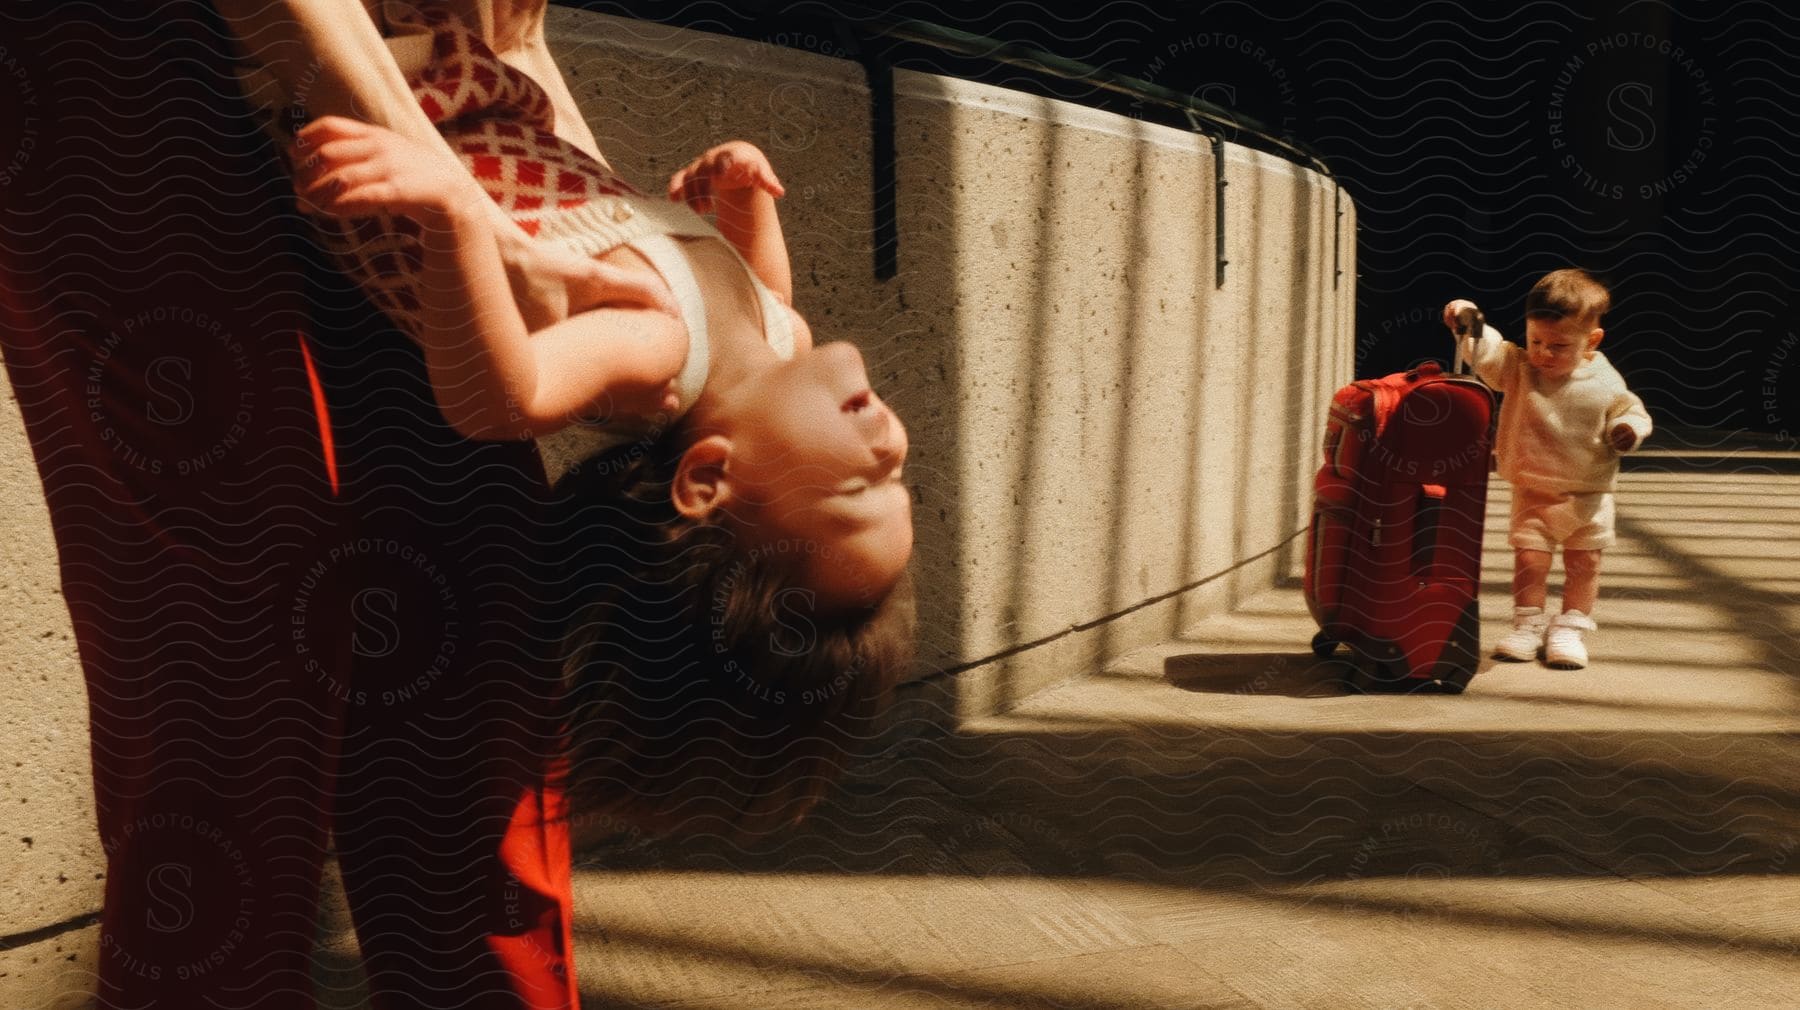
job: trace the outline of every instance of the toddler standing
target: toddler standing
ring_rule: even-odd
[[[1581,669],[1589,660],[1583,635],[1596,628],[1592,615],[1598,592],[1601,553],[1614,542],[1614,492],[1621,454],[1635,450],[1652,431],[1652,422],[1642,403],[1597,348],[1603,336],[1601,318],[1611,305],[1608,289],[1584,271],[1564,268],[1543,276],[1526,296],[1526,346],[1506,342],[1494,328],[1462,337],[1462,351],[1484,383],[1503,394],[1496,448],[1499,473],[1514,487],[1509,540],[1515,551],[1514,628],[1495,645],[1495,658],[1526,662],[1542,651],[1546,664],[1557,669]],[[1565,576],[1561,613],[1552,618],[1546,611],[1548,573],[1556,547],[1562,548]],[[1460,298],[1444,307],[1445,322],[1454,329],[1457,313],[1474,304]]]

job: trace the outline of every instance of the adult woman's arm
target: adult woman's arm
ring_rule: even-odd
[[[216,0],[217,8],[238,40],[246,67],[244,78],[248,98],[271,111],[281,132],[292,132],[307,121],[334,114],[390,129],[422,145],[435,158],[460,169],[461,162],[423,112],[363,0]],[[511,225],[496,205],[490,219]]]
[[[248,98],[268,110],[279,133],[290,133],[304,122],[334,114],[385,127],[412,141],[447,168],[463,171],[461,161],[421,109],[364,0],[216,0],[217,8],[239,42],[246,68],[243,78]],[[593,262],[534,243],[485,195],[471,189],[472,211],[487,219],[512,293],[528,326],[534,329],[567,317],[567,279],[593,273]],[[539,6],[535,21],[505,9],[504,20],[488,29],[519,40],[516,47],[536,61],[528,72],[554,78],[552,96],[568,94],[543,42],[541,23],[542,0],[529,0],[514,7]],[[606,282],[620,289],[623,296],[668,307],[666,293],[636,277],[602,267]],[[578,118],[564,127],[580,125],[579,136],[591,148],[592,138]],[[572,107],[572,98],[558,104]]]

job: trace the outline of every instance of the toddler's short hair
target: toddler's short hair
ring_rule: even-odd
[[[1533,286],[1526,298],[1526,315],[1528,319],[1541,319],[1558,322],[1572,318],[1584,325],[1598,325],[1602,317],[1610,308],[1611,298],[1607,288],[1586,271],[1576,268],[1565,268],[1548,273]]]
[[[571,613],[564,636],[564,679],[570,735],[569,804],[572,816],[619,818],[647,829],[755,833],[795,822],[815,804],[878,729],[893,688],[912,660],[915,626],[912,584],[908,575],[872,606],[848,613],[814,610],[812,593],[799,585],[797,554],[749,548],[725,523],[690,521],[676,510],[670,497],[674,476],[688,438],[679,424],[653,442],[592,457],[558,482],[558,497],[565,508]]]

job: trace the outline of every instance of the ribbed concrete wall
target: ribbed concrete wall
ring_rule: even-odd
[[[1227,147],[1227,283],[1214,288],[1214,163],[1209,146],[1192,135],[1057,103],[934,77],[907,74],[900,82],[902,274],[917,344],[896,349],[920,367],[900,370],[911,422],[931,434],[924,480],[920,540],[927,545],[926,597],[939,604],[925,627],[937,666],[962,667],[956,695],[964,713],[1002,707],[1051,682],[1087,671],[1099,655],[1174,633],[1183,622],[1231,603],[1240,586],[1267,587],[1278,548],[1302,522],[1304,451],[1314,440],[1319,404],[1340,379],[1352,322],[1351,284],[1331,290],[1332,195],[1328,183],[1279,160]]]
[[[1330,390],[1348,377],[1353,329],[1354,211],[1346,197],[1336,238],[1344,278],[1333,288],[1334,191],[1327,180],[1277,159],[1227,145],[1227,281],[1214,288],[1214,163],[1209,145],[1185,133],[1015,93],[903,71],[896,78],[899,275],[875,280],[870,100],[862,68],[842,59],[553,8],[551,40],[606,154],[625,175],[652,189],[705,145],[740,136],[767,149],[789,191],[782,210],[793,255],[797,305],[821,340],[851,338],[865,350],[874,383],[910,426],[922,627],[921,697],[965,713],[993,710],[1092,667],[1098,657],[1165,636],[1269,583],[1304,518],[1309,465]],[[0,771],[1,935],[17,935],[77,920],[99,908],[101,856],[93,831],[83,693],[29,450],[10,394],[0,409],[4,557],[0,559]],[[0,953],[0,1006],[40,1006],[90,977],[94,931],[83,928]],[[582,451],[576,439],[556,438],[545,447],[553,465]]]
[[[100,908],[104,860],[95,826],[87,730],[87,703],[69,618],[62,596],[49,517],[11,384],[0,383],[0,628],[0,936],[11,936],[78,920]],[[0,1007],[35,1007],[66,993],[78,995],[90,984],[97,941],[91,928],[0,951]]]

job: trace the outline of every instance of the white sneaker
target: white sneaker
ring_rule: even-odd
[[[1513,629],[1498,640],[1492,655],[1499,659],[1524,662],[1536,659],[1540,648],[1543,646],[1549,618],[1540,607],[1515,607]]]
[[[1546,666],[1557,669],[1581,669],[1587,665],[1588,655],[1584,642],[1584,633],[1596,630],[1597,624],[1586,615],[1578,611],[1565,611],[1551,621],[1545,637],[1544,651]]]

